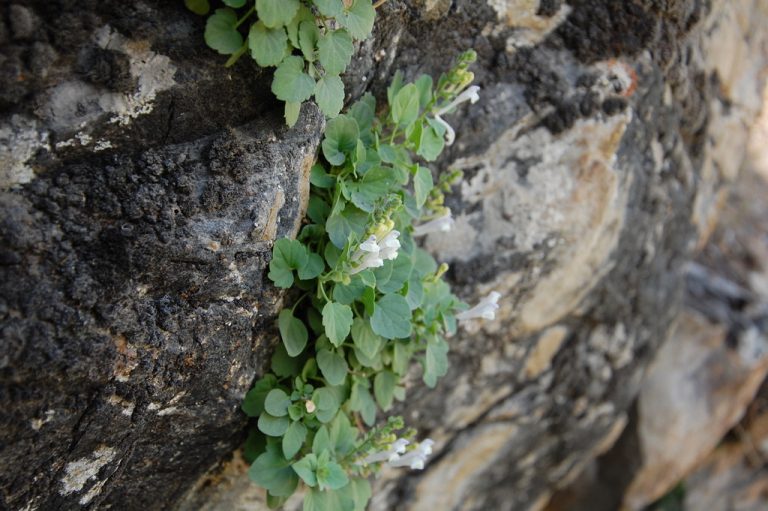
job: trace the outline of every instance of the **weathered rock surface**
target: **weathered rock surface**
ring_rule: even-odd
[[[765,1],[525,0],[389,2],[382,7],[373,38],[361,46],[345,79],[354,98],[366,90],[381,94],[394,71],[439,74],[461,50],[474,46],[480,57],[475,69],[483,100],[449,119],[459,136],[439,165],[463,168],[465,180],[450,199],[458,230],[448,238],[430,237],[425,245],[452,267],[450,275],[458,293],[470,301],[494,288],[504,294],[499,319],[452,338],[451,371],[435,391],[424,389],[416,373],[401,409],[408,422],[436,440],[436,455],[423,473],[390,473],[378,481],[371,509],[526,509],[543,503],[555,486],[567,484],[594,455],[608,449],[624,428],[644,370],[677,315],[684,261],[711,230],[726,184],[735,177],[750,124],[759,109],[768,9]],[[172,507],[184,491],[240,441],[238,403],[268,351],[271,320],[280,296],[263,281],[271,238],[292,233],[302,212],[306,167],[317,144],[323,121],[307,106],[296,130],[284,130],[265,75],[245,60],[229,72],[202,44],[202,22],[173,2],[34,2],[2,7],[0,125],[3,199],[0,412],[4,464],[0,472],[0,493],[7,507],[47,509],[110,506],[127,509]],[[189,508],[238,509],[236,489],[217,500],[213,478],[185,498]]]

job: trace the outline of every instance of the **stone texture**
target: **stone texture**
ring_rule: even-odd
[[[0,6],[0,125],[2,176],[2,329],[0,416],[5,470],[0,471],[0,494],[9,507],[158,509],[173,506],[207,468],[215,467],[184,499],[187,508],[232,509],[254,504],[254,489],[243,482],[243,463],[217,464],[242,438],[238,403],[269,350],[278,293],[263,283],[270,239],[294,232],[306,192],[305,171],[317,144],[323,121],[307,106],[296,129],[285,131],[265,74],[245,59],[229,71],[202,43],[202,20],[184,12],[181,2],[60,1],[55,8],[36,0],[24,4],[30,17]],[[392,472],[377,481],[372,509],[526,509],[543,505],[553,488],[573,480],[593,457],[609,448],[628,422],[644,369],[677,315],[685,260],[707,235],[757,109],[765,59],[766,2],[612,0],[452,2],[390,0],[381,9],[373,38],[361,45],[345,77],[350,100],[369,90],[380,97],[394,72],[439,74],[461,50],[474,46],[480,58],[474,68],[482,101],[447,118],[459,135],[436,167],[462,167],[466,180],[448,200],[458,222],[451,239],[429,238],[425,245],[451,265],[450,278],[458,294],[471,302],[494,288],[504,294],[497,321],[473,325],[452,340],[451,371],[435,391],[423,388],[416,367],[399,413],[438,443],[430,465],[421,473]],[[717,42],[735,36],[729,54]]]

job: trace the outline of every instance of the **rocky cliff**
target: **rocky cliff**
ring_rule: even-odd
[[[242,464],[220,465],[242,441],[246,419],[238,404],[263,367],[275,339],[273,320],[283,297],[265,278],[273,239],[294,234],[304,214],[310,167],[322,133],[323,117],[307,105],[294,129],[282,126],[281,105],[269,93],[270,75],[244,59],[230,70],[202,42],[203,20],[184,10],[182,2],[30,1],[0,6],[0,203],[0,325],[3,341],[0,347],[0,502],[10,509],[164,508],[254,509],[260,492],[243,482]],[[469,302],[493,289],[504,294],[496,321],[470,328],[451,340],[451,370],[434,391],[414,378],[399,412],[436,442],[436,452],[423,473],[388,473],[376,482],[371,509],[538,509],[619,438],[630,420],[645,371],[682,307],[686,263],[711,234],[728,189],[740,169],[749,130],[760,108],[767,53],[768,3],[764,0],[629,0],[490,0],[390,0],[379,9],[373,37],[358,48],[345,78],[349,102],[366,91],[381,95],[394,72],[439,74],[462,49],[474,48],[480,56],[474,70],[482,101],[453,117],[458,139],[435,168],[462,168],[465,178],[449,201],[457,221],[451,237],[431,235],[424,245],[449,266],[455,291]],[[765,326],[757,326],[755,342],[765,342]]]

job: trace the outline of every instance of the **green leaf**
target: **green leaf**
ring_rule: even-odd
[[[423,298],[423,286],[422,282],[419,278],[412,275],[408,283],[408,288],[406,296],[406,300],[408,303],[411,310],[415,310],[421,305]]]
[[[313,487],[317,486],[317,480],[315,474],[317,467],[317,458],[314,453],[310,453],[297,462],[292,464],[291,466],[293,470],[308,486]]]
[[[350,397],[350,408],[354,411],[360,412],[365,423],[370,426],[374,425],[376,413],[376,404],[367,387],[359,381],[356,381],[352,386]]]
[[[322,491],[317,488],[314,488],[307,492],[304,498],[303,511],[355,511],[354,507],[355,505],[354,501],[350,498],[340,494],[338,491]]]
[[[321,111],[328,117],[332,118],[338,116],[343,107],[344,97],[344,86],[339,76],[326,74],[324,77],[317,81],[314,92],[316,102]]]
[[[428,342],[425,358],[423,380],[428,387],[434,388],[438,379],[446,374],[448,369],[448,362],[447,355],[449,348],[448,344],[443,339]]]
[[[248,42],[252,57],[262,67],[275,66],[279,64],[289,52],[287,34],[284,28],[280,27],[273,29],[267,27],[260,21],[251,25],[249,33]]]
[[[185,4],[188,9],[194,13],[200,15],[205,15],[210,11],[210,6],[208,0],[185,0]]]
[[[299,0],[256,0],[256,9],[259,19],[268,27],[273,28],[289,24],[296,14],[299,8],[300,4]]]
[[[355,503],[353,511],[364,511],[367,507],[368,502],[372,496],[372,492],[370,483],[367,479],[361,478],[355,478],[350,481],[349,490]]]
[[[403,296],[395,294],[389,294],[384,296],[376,302],[376,307],[373,315],[371,319],[371,326],[374,332],[387,339],[405,338],[411,335],[412,325],[411,320],[412,316],[410,308],[407,302]]]
[[[278,323],[280,334],[287,353],[290,357],[297,357],[304,349],[308,339],[308,333],[306,327],[302,321],[294,317],[291,309],[282,309],[279,315]]]
[[[301,102],[309,99],[314,90],[315,82],[309,75],[304,72],[304,61],[301,57],[295,56],[288,56],[282,62],[275,71],[271,89],[278,99],[288,102]]]
[[[310,62],[314,62],[316,58],[315,56],[315,52],[320,34],[319,30],[314,19],[307,21],[303,21],[299,26],[299,45],[305,59]]]
[[[335,185],[336,181],[335,177],[328,174],[322,166],[317,162],[311,169],[310,176],[310,180],[311,184],[317,187],[326,189],[331,188]]]
[[[267,450],[256,459],[248,471],[249,477],[253,482],[266,489],[274,496],[290,496],[295,490],[298,484],[298,478],[287,460],[285,460],[281,454],[277,445],[273,445],[267,444]]]
[[[394,372],[400,375],[404,375],[408,370],[411,354],[410,345],[404,342],[395,342],[393,349],[392,368]]]
[[[338,19],[342,25],[348,29],[353,38],[360,40],[366,39],[371,33],[375,18],[375,10],[370,0],[354,0],[350,8],[343,11]]]
[[[413,269],[415,273],[421,277],[434,274],[438,267],[436,262],[430,253],[420,248],[416,248],[413,253],[412,257],[413,261]]]
[[[293,284],[293,277],[292,270],[301,268],[307,264],[308,257],[306,248],[299,241],[283,238],[276,241],[273,248],[272,259],[270,262],[270,271],[268,276],[278,287],[287,288]]]
[[[394,99],[391,112],[393,121],[402,128],[408,127],[416,120],[419,114],[419,92],[417,88],[414,84],[407,84],[398,92]]]
[[[320,350],[317,354],[317,363],[324,377],[331,386],[340,385],[345,381],[348,370],[346,359],[335,352],[327,350]]]
[[[349,305],[363,294],[365,287],[359,279],[355,278],[349,285],[346,285],[339,283],[334,286],[333,295],[333,299],[337,302],[347,305]]]
[[[394,391],[397,384],[397,378],[391,371],[382,371],[375,376],[374,383],[374,395],[382,410],[387,411],[391,408],[394,396]]]
[[[377,277],[377,289],[383,293],[387,293],[400,292],[404,285],[409,280],[412,269],[412,264],[411,257],[405,251],[401,250],[394,261],[386,261],[383,267],[377,269],[375,273]]]
[[[434,185],[432,175],[429,169],[420,165],[414,177],[413,185],[414,183],[414,191],[417,207],[422,208],[426,200]]]
[[[401,70],[397,70],[394,75],[387,89],[387,99],[390,106],[394,104],[394,99],[404,84],[403,81],[403,74]]]
[[[250,464],[263,453],[265,452],[267,445],[267,437],[257,429],[250,427],[247,438],[243,446],[243,458]]]
[[[281,343],[276,346],[275,351],[271,359],[271,367],[273,372],[279,377],[283,377],[296,376],[301,371],[301,360],[298,358],[294,358],[288,355],[283,343]]]
[[[353,320],[353,316],[351,308],[347,305],[333,302],[328,302],[323,308],[322,313],[325,332],[328,338],[333,345],[338,347],[345,339],[349,333]]]
[[[284,116],[288,127],[293,127],[296,123],[299,117],[301,108],[301,102],[285,102]]]
[[[366,172],[361,181],[348,183],[351,194],[351,199],[354,204],[363,211],[372,212],[376,201],[387,194],[391,188],[396,183],[396,179],[391,170],[383,167],[375,167]]]
[[[331,211],[330,205],[321,197],[315,194],[311,194],[309,200],[307,208],[307,215],[310,219],[313,222],[320,225],[324,225]]]
[[[422,109],[426,107],[432,99],[433,93],[432,94],[433,85],[433,81],[431,75],[423,74],[414,82],[419,92],[419,102]]]
[[[258,422],[258,429],[268,436],[278,437],[283,436],[289,425],[289,419],[286,417],[275,417],[265,412],[260,415]]]
[[[329,217],[326,223],[326,230],[332,242],[337,248],[342,249],[346,244],[350,234],[354,232],[361,236],[367,225],[369,215],[351,204],[347,204],[341,213],[332,213]]]
[[[375,309],[376,290],[372,287],[367,287],[364,291],[360,301],[364,304],[365,310],[368,315],[372,315]]]
[[[417,154],[422,157],[427,161],[434,161],[443,151],[445,144],[444,136],[435,127],[436,122],[429,118],[428,125],[424,126],[421,133]]]
[[[209,17],[206,23],[204,38],[207,45],[221,54],[228,55],[233,54],[243,46],[243,40],[242,36],[235,28],[238,19],[236,14],[231,8],[224,8],[222,9],[217,9],[214,14]]]
[[[222,0],[224,4],[228,6],[229,7],[235,8],[239,8],[246,4],[246,0]]]
[[[337,463],[333,461],[330,461],[321,467],[319,466],[316,473],[318,485],[322,489],[336,490],[346,486],[349,482],[348,476],[342,467]]]
[[[267,374],[255,383],[252,389],[248,391],[241,406],[242,409],[248,416],[255,417],[259,416],[264,410],[264,403],[267,395],[277,384],[277,380],[275,376],[271,374]]]
[[[329,31],[320,37],[318,44],[320,62],[327,73],[333,75],[337,75],[344,72],[346,68],[349,64],[354,50],[351,37],[347,31],[343,29],[333,31]]]
[[[329,431],[326,426],[321,426],[315,435],[312,445],[312,452],[317,455],[321,455],[323,451],[327,451],[332,448]]]
[[[337,166],[343,164],[347,155],[352,153],[356,148],[359,135],[359,129],[355,119],[346,115],[341,115],[329,121],[326,127],[325,138],[322,144],[323,154],[328,162]]]
[[[306,427],[300,422],[293,422],[286,431],[282,441],[282,447],[283,453],[286,459],[291,459],[301,448],[304,443],[307,433]]]
[[[267,491],[266,494],[266,499],[267,507],[274,510],[278,509],[286,503],[289,497],[284,497],[276,496]]]
[[[371,148],[368,152],[369,158],[377,154],[373,146],[374,142],[371,130],[375,115],[376,103],[375,99],[371,93],[366,93],[363,97],[352,105],[349,109],[349,115],[355,119],[358,124],[360,135],[360,139]]]
[[[312,400],[315,404],[317,408],[315,415],[321,423],[329,423],[336,415],[340,404],[335,392],[330,388],[324,387],[316,390],[313,394]]]
[[[329,437],[329,441],[337,455],[342,458],[354,449],[357,435],[357,429],[352,426],[347,415],[343,413],[339,413],[330,424]]]
[[[267,394],[264,405],[266,412],[275,417],[282,417],[286,415],[288,406],[291,404],[291,400],[287,394],[281,389],[273,389]]]
[[[334,18],[341,14],[343,9],[343,5],[342,0],[313,0],[313,2],[317,7],[321,14],[325,16]]]
[[[319,255],[315,253],[309,253],[307,262],[305,266],[299,268],[298,273],[299,279],[304,280],[310,280],[319,276],[325,268],[325,264],[323,258]]]
[[[381,348],[383,343],[382,337],[376,334],[371,327],[370,322],[360,318],[355,318],[351,330],[353,341],[355,345],[366,357],[371,358],[375,357]]]

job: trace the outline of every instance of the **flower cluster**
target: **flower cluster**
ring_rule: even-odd
[[[378,268],[383,266],[385,260],[395,260],[399,249],[401,245],[398,239],[400,232],[393,229],[382,236],[378,237],[374,234],[370,235],[363,243],[361,243],[351,258],[353,266],[349,273],[353,275],[370,268]]]

